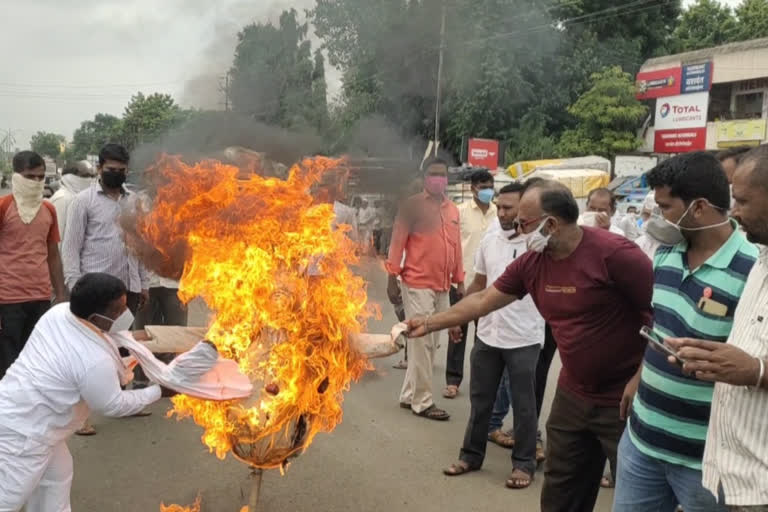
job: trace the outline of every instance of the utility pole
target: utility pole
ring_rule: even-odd
[[[224,110],[229,112],[230,108],[230,72],[228,71],[224,76],[219,79],[223,81],[223,84],[220,82],[219,90],[224,94]]]
[[[441,95],[442,70],[443,66],[445,43],[446,8],[445,0],[442,0],[442,7],[440,37],[440,44],[438,64],[437,79],[436,102],[435,110],[434,157],[438,154],[440,131],[440,117]]]

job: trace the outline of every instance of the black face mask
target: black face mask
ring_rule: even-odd
[[[126,180],[126,174],[122,172],[118,171],[107,171],[102,171],[101,179],[102,183],[109,188],[116,189],[122,187]]]

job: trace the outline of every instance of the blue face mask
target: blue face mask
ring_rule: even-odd
[[[495,195],[494,189],[480,189],[477,195],[479,201],[485,204],[490,204],[493,199]]]

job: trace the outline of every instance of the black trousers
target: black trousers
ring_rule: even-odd
[[[0,380],[20,354],[39,319],[50,307],[50,300],[7,304],[0,304]]]
[[[556,343],[549,324],[545,324],[545,341],[540,353],[536,369],[536,398],[537,416],[540,416],[546,388],[550,367],[555,353],[557,349]]]
[[[459,459],[474,467],[480,467],[484,460],[487,442],[489,423],[504,369],[508,371],[510,399],[514,413],[514,432],[515,444],[512,454],[513,467],[533,475],[536,467],[535,455],[538,417],[536,413],[535,378],[536,365],[540,349],[539,344],[513,349],[502,349],[487,345],[477,336],[471,354],[470,397],[471,411]]]
[[[545,479],[541,496],[541,512],[591,512],[594,508],[607,457],[611,464],[615,468],[618,445],[624,430],[625,422],[619,419],[619,405],[608,407],[595,405],[558,386],[547,423],[547,443],[545,469]]]
[[[451,385],[460,386],[463,380],[463,374],[466,344],[469,324],[461,325],[462,337],[460,343],[455,343],[449,340],[447,349],[446,372],[446,385]],[[455,287],[451,287],[449,294],[449,299],[451,307],[460,301]],[[477,326],[477,320],[474,324],[476,332]]]

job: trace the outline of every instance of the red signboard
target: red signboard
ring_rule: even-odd
[[[658,153],[680,153],[705,150],[706,146],[706,127],[698,128],[675,129],[665,130],[655,130],[655,136],[654,151]]]
[[[468,162],[471,166],[480,167],[485,167],[492,170],[497,169],[499,164],[499,142],[495,140],[470,138],[468,142],[468,152],[467,156]]]
[[[635,96],[639,99],[649,99],[669,96],[673,96],[681,94],[682,69],[678,68],[672,68],[638,73],[636,81],[636,85],[637,91]]]

